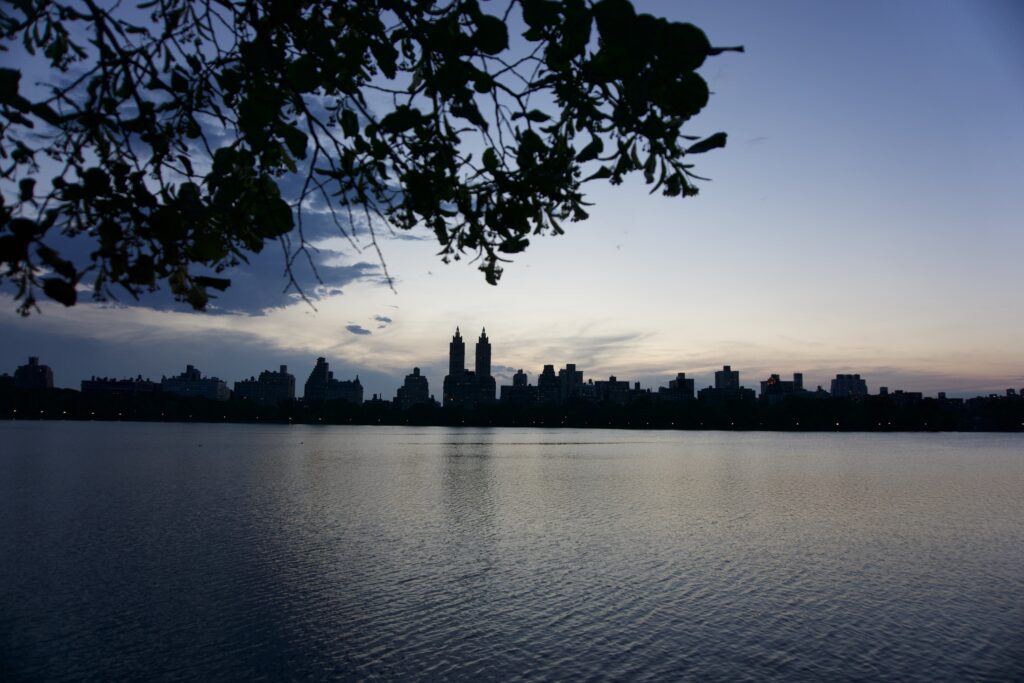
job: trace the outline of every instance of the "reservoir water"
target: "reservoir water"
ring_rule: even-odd
[[[8,422],[0,424],[0,680],[221,680],[338,679],[467,680],[1024,680],[1024,434],[824,434],[268,426],[191,424]]]

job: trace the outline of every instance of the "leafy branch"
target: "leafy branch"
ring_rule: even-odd
[[[627,0],[509,0],[494,14],[476,0],[150,0],[133,5],[82,0],[14,0],[0,9],[0,48],[17,55],[24,68],[0,68],[0,280],[14,283],[23,315],[35,308],[38,291],[68,306],[83,289],[102,300],[122,290],[135,298],[165,283],[177,298],[203,310],[215,291],[229,287],[228,271],[273,240],[281,242],[288,285],[302,293],[292,267],[302,257],[313,263],[302,219],[314,204],[325,206],[341,234],[352,240],[361,223],[383,264],[376,231],[432,230],[444,261],[472,256],[490,284],[497,283],[507,257],[528,247],[530,236],[563,232],[565,223],[587,219],[584,183],[605,180],[617,184],[633,172],[667,197],[697,194],[691,156],[725,145],[724,132],[701,139],[682,133],[683,125],[706,105],[709,88],[696,71],[708,56],[743,48],[713,48],[699,28],[637,13]],[[510,44],[509,22],[519,22],[526,29],[517,45]],[[91,251],[84,257],[72,247],[84,242]],[[24,88],[25,73],[43,76]]]

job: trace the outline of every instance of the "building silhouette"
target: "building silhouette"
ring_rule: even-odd
[[[583,372],[576,369],[576,365],[571,363],[558,372],[559,388],[559,400],[563,402],[576,399],[580,397],[583,385]]]
[[[730,365],[724,365],[722,370],[715,372],[715,387],[708,387],[698,392],[698,399],[703,402],[716,403],[738,400],[754,400],[756,396],[754,390],[743,387],[740,383],[739,372],[732,370]]]
[[[560,382],[552,364],[546,364],[538,378],[537,384],[538,402],[542,404],[547,403],[556,403],[560,401]]]
[[[39,357],[33,356],[28,358],[28,364],[17,367],[14,374],[13,381],[15,387],[22,389],[49,389],[53,388],[53,373],[51,367],[39,364]]]
[[[648,389],[643,389],[638,381],[631,386],[628,381],[619,380],[613,375],[607,380],[583,380],[583,371],[577,369],[575,364],[569,363],[556,374],[553,365],[547,363],[538,378],[537,386],[528,385],[528,376],[521,370],[513,375],[513,385],[501,387],[501,401],[505,403],[529,405],[572,403],[609,403],[621,406],[637,401],[645,401],[661,397]],[[690,391],[689,398],[692,398],[692,380],[690,380]]]
[[[291,401],[295,399],[295,377],[287,371],[287,365],[281,365],[278,372],[268,370],[261,372],[258,378],[251,377],[247,380],[236,382],[234,386],[234,398],[241,400],[246,400],[265,405],[276,405],[283,401]]]
[[[629,401],[632,402],[634,401],[649,400],[654,396],[650,388],[642,388],[640,382],[636,381],[629,393]]]
[[[924,399],[922,392],[916,392],[900,390],[896,390],[887,396],[888,402],[893,405],[905,407],[918,404]]]
[[[628,381],[620,381],[614,376],[610,376],[607,381],[603,380],[594,381],[592,385],[587,385],[593,387],[593,394],[590,400],[594,400],[600,402],[608,402],[620,405],[624,405],[631,400],[630,386]]]
[[[658,400],[671,401],[679,401],[694,400],[695,396],[695,385],[694,379],[686,377],[685,373],[677,373],[676,378],[671,380],[668,387],[659,387],[657,394]]]
[[[189,397],[198,397],[216,401],[227,401],[230,397],[230,392],[225,382],[215,377],[203,378],[199,369],[190,364],[182,374],[171,378],[163,377],[161,381],[161,390],[165,393]]]
[[[496,382],[491,373],[491,346],[484,327],[475,347],[475,380],[477,385],[478,399],[479,403],[494,403],[496,392]]]
[[[537,387],[528,384],[528,375],[520,368],[513,376],[511,386],[505,385],[500,387],[500,401],[504,403],[509,403],[527,405],[532,405],[538,403],[538,394]]]
[[[304,402],[320,402],[336,400],[342,400],[357,404],[363,404],[363,389],[358,377],[353,380],[340,381],[334,378],[333,372],[329,370],[329,365],[323,357],[319,357],[305,384],[303,398]]]
[[[140,375],[135,378],[117,379],[104,377],[98,378],[94,376],[89,380],[81,380],[81,393],[91,395],[101,395],[111,397],[135,397],[155,394],[162,391],[161,384],[147,379],[143,379]]]
[[[473,384],[473,373],[465,368],[465,345],[461,334],[458,326],[449,345],[449,370],[443,381],[443,407],[464,406],[472,404]]]
[[[420,368],[415,367],[412,374],[406,375],[403,386],[398,389],[395,402],[401,409],[405,410],[410,408],[415,405],[423,404],[427,404],[431,402],[429,391],[428,381],[426,377],[420,373]]]
[[[443,382],[443,406],[448,407],[469,407],[493,402],[495,398],[495,381],[491,373],[491,345],[484,329],[480,335],[475,350],[475,371],[470,371],[465,368],[465,345],[458,326],[449,346],[449,371]]]
[[[776,403],[782,401],[789,396],[805,393],[803,386],[803,377],[802,373],[794,373],[792,380],[782,380],[778,374],[771,374],[768,379],[760,382],[760,396],[761,400],[771,403]]]
[[[715,389],[726,391],[736,391],[740,388],[739,377],[739,372],[732,370],[730,365],[724,365],[722,371],[716,371],[714,375],[715,379]]]
[[[831,380],[831,390],[830,392],[833,397],[860,397],[869,395],[866,382],[859,374],[837,374],[835,379]]]

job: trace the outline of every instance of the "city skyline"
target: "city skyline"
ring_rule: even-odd
[[[516,372],[510,384],[497,385],[491,373],[489,336],[483,330],[475,343],[473,370],[466,366],[466,343],[458,327],[449,342],[448,366],[439,397],[430,391],[428,378],[415,366],[391,399],[384,395],[365,396],[361,379],[338,379],[325,357],[318,357],[304,384],[301,397],[297,392],[298,378],[283,365],[235,383],[233,391],[226,381],[189,363],[181,373],[155,381],[139,376],[132,378],[95,377],[81,382],[81,391],[54,388],[54,370],[33,356],[12,375],[0,375],[0,418],[8,420],[169,421],[254,423],[578,428],[796,431],[1020,431],[1024,426],[1024,387],[965,399],[940,392],[935,396],[884,386],[870,392],[866,379],[855,373],[837,373],[827,389],[806,387],[802,373],[794,372],[790,380],[775,372],[761,381],[745,382],[740,371],[727,364],[714,373],[714,384],[697,389],[694,378],[681,371],[665,386],[646,387],[619,377],[594,378],[571,362],[556,370],[554,364],[546,364],[533,380],[522,369]]]
[[[317,310],[285,293],[280,254],[269,248],[233,277],[235,284],[210,314],[186,313],[163,296],[96,305],[86,299],[70,310],[44,302],[41,313],[21,320],[8,293],[0,293],[0,356],[17,361],[38,354],[57,369],[58,384],[73,387],[91,374],[156,376],[180,371],[186,361],[236,379],[282,364],[300,368],[324,355],[344,377],[361,376],[367,394],[389,395],[415,365],[439,387],[445,361],[422,341],[450,336],[449,320],[475,330],[486,324],[496,343],[492,361],[498,383],[509,383],[516,368],[536,374],[545,363],[575,363],[593,377],[616,375],[657,387],[683,369],[705,387],[721,364],[729,363],[754,378],[803,372],[807,386],[825,385],[837,373],[860,372],[872,384],[966,397],[1000,392],[1024,379],[1024,326],[1018,257],[1024,250],[1024,192],[1022,52],[1008,27],[1020,25],[1022,9],[1012,3],[862,3],[853,8],[809,3],[644,3],[637,9],[695,23],[719,44],[745,44],[747,53],[721,55],[703,71],[715,94],[705,112],[693,120],[694,131],[726,130],[730,145],[701,160],[701,172],[714,180],[685,202],[649,195],[639,182],[592,190],[591,218],[558,238],[538,238],[506,268],[501,285],[490,288],[470,263],[441,264],[429,235],[382,236],[382,247],[396,290],[389,289],[365,239],[362,252],[323,231],[317,234],[325,286],[306,280]]]
[[[1013,382],[1006,382],[1001,388],[984,393],[967,394],[940,388],[932,392],[878,382],[860,372],[838,371],[816,384],[812,381],[805,383],[805,373],[799,369],[788,371],[777,369],[759,376],[744,368],[727,363],[712,368],[709,373],[694,374],[692,369],[681,368],[649,382],[615,373],[602,374],[572,361],[541,363],[542,370],[491,364],[492,340],[483,326],[474,348],[474,370],[467,368],[465,341],[461,334],[462,325],[457,325],[450,342],[446,359],[419,363],[407,369],[406,386],[411,378],[432,388],[427,393],[445,406],[503,399],[504,389],[529,383],[556,368],[562,368],[559,372],[579,373],[581,383],[592,384],[610,381],[645,390],[673,389],[686,377],[691,395],[703,388],[743,388],[763,397],[766,385],[779,389],[787,385],[800,390],[824,392],[839,396],[881,394],[897,391],[957,398],[969,398],[1017,392],[1018,388]],[[327,358],[319,355],[300,395],[296,390],[298,376],[288,374],[288,363],[279,364],[277,371],[266,367],[242,375],[239,379],[223,378],[218,370],[205,375],[194,362],[186,362],[185,372],[179,375],[160,373],[158,383],[181,379],[214,380],[224,385],[224,401],[241,386],[246,393],[258,391],[256,377],[277,384],[287,376],[293,398],[321,400],[334,397],[361,402],[371,397],[401,403],[402,382],[397,381],[392,388],[378,391],[363,387],[365,383],[357,372],[353,374],[343,370],[330,370]],[[151,380],[155,377],[125,369],[115,374],[92,373],[73,384],[60,382],[60,375],[43,362],[51,386],[76,389],[94,380]],[[28,366],[18,366],[17,370],[40,365],[40,355],[28,355]],[[350,398],[349,385],[358,387],[358,399]],[[435,368],[434,379],[422,367]],[[300,363],[293,366],[301,376],[304,366]],[[740,379],[740,371],[751,386],[747,387]],[[851,393],[848,381],[860,387]],[[438,368],[445,368],[443,378],[437,377]],[[11,376],[5,369],[0,368],[0,375]],[[790,381],[781,378],[788,374],[793,375]],[[842,389],[837,393],[837,381]],[[1018,391],[1024,396],[1024,386]]]

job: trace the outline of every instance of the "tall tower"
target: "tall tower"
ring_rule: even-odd
[[[484,403],[490,403],[495,400],[496,386],[495,380],[491,373],[491,346],[484,328],[476,344],[475,355],[475,366],[474,379],[476,386],[476,393],[477,401]]]
[[[479,381],[491,375],[491,346],[487,337],[485,328],[483,328],[475,348],[475,374]]]
[[[322,401],[326,399],[331,374],[329,370],[329,365],[323,357],[319,357],[305,384],[304,391],[304,401]]]
[[[458,327],[449,347],[449,377],[456,378],[460,377],[465,368],[465,346]]]

